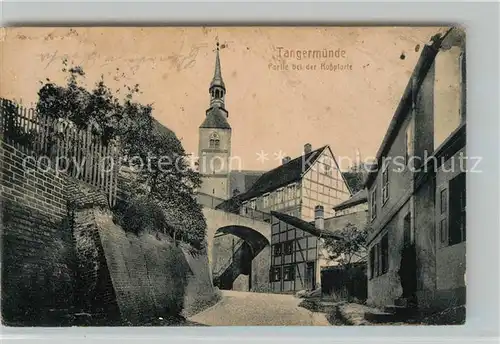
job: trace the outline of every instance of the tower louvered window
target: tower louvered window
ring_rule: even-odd
[[[209,147],[215,149],[221,148],[220,147],[220,139],[218,134],[216,133],[212,133],[209,140]]]

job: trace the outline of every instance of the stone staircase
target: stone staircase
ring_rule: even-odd
[[[223,290],[231,290],[233,283],[237,277],[241,274],[247,275],[250,273],[249,269],[252,258],[249,254],[249,249],[248,245],[242,239],[236,247],[234,254],[230,257],[228,261],[219,271],[214,274],[214,285]]]
[[[400,298],[395,300],[394,305],[388,305],[384,307],[383,311],[373,311],[365,312],[364,319],[372,323],[388,323],[405,322],[410,323],[414,320],[416,320],[419,314],[418,309],[415,305],[410,304],[407,299]]]

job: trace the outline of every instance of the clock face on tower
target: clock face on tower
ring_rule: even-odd
[[[222,170],[222,162],[220,157],[214,157],[212,163],[212,173],[215,174],[220,173]]]

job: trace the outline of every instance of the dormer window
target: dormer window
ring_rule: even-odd
[[[215,132],[210,135],[209,144],[209,148],[217,149],[220,148],[220,142],[219,135]]]

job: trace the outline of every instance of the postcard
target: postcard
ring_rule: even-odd
[[[466,201],[465,174],[480,163],[466,157],[466,72],[465,31],[459,27],[359,27],[299,27],[4,27],[0,45],[1,172],[2,282],[2,323],[6,326],[331,326],[352,325],[461,324],[465,323]]]

